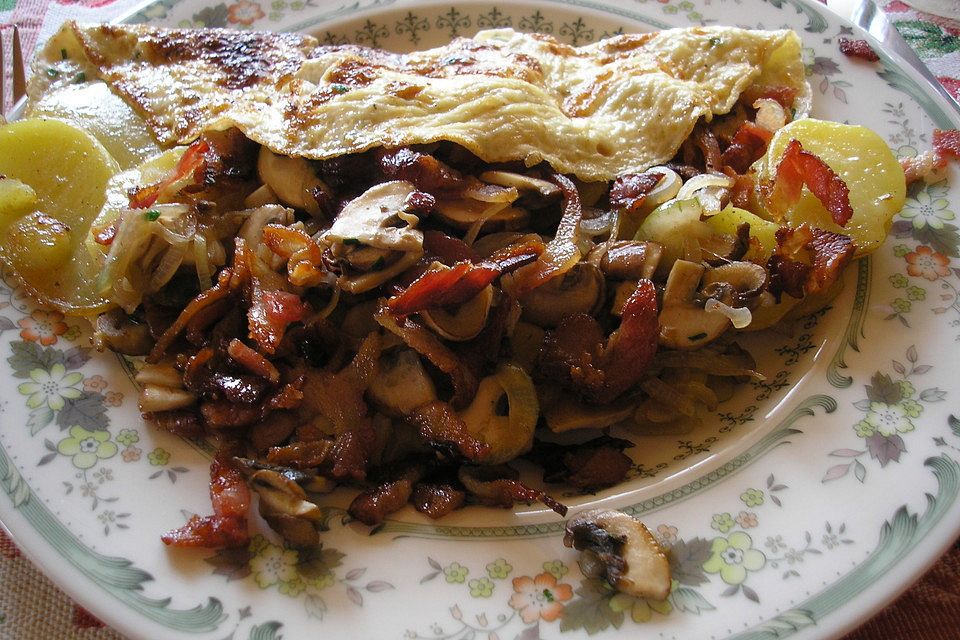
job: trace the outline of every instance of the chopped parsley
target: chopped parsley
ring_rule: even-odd
[[[160,211],[155,209],[151,209],[145,213],[145,219],[152,222],[157,220],[161,216]]]
[[[385,265],[385,260],[383,256],[379,256],[373,264],[371,268],[372,271],[379,271],[383,269]]]
[[[50,67],[45,70],[47,71],[46,72],[47,76],[53,79],[57,78],[60,75],[59,71],[51,67]]]
[[[343,245],[348,246],[359,245],[360,243],[359,239],[355,238],[345,238],[342,242]]]
[[[343,94],[349,91],[348,87],[342,84],[333,84],[331,88],[334,92],[339,94]]]
[[[721,44],[721,39],[718,37],[713,37],[708,40],[711,47],[715,47]]]
[[[74,78],[74,82],[78,84],[85,82],[87,79],[85,72],[78,72]]]
[[[68,59],[68,54],[66,49],[62,47],[60,51],[61,57],[64,60]]]
[[[701,332],[687,337],[691,342],[698,341],[704,339],[707,335],[705,332]]]

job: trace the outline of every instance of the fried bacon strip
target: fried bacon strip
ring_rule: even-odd
[[[210,494],[214,515],[205,517],[194,515],[184,526],[164,534],[161,539],[165,544],[180,547],[193,547],[214,548],[229,547],[233,548],[246,546],[249,542],[249,535],[246,518],[251,498],[249,489],[240,471],[218,455],[210,465]]]
[[[621,326],[604,342],[602,331],[596,320],[587,314],[576,314],[564,319],[556,330],[546,337],[540,356],[540,370],[546,377],[556,379],[593,402],[607,404],[637,383],[653,359],[657,347],[659,328],[655,287],[650,280],[640,280],[636,289],[623,306]]]
[[[433,401],[422,405],[406,416],[406,421],[417,428],[422,438],[433,446],[445,452],[454,452],[466,460],[481,461],[489,454],[490,446],[474,437],[467,429],[463,421],[450,404],[440,401]]]
[[[263,243],[274,253],[287,261],[287,268],[288,278],[292,285],[303,287],[315,286],[323,280],[324,276],[322,249],[310,236],[300,229],[295,229],[276,224],[269,224],[264,227],[262,235]]]
[[[462,507],[465,502],[466,496],[465,492],[448,484],[418,483],[414,488],[411,500],[416,510],[433,519],[442,517]]]
[[[492,466],[471,466],[463,465],[458,472],[458,477],[469,492],[484,505],[509,508],[518,502],[525,503],[540,502],[562,516],[567,515],[567,507],[544,492],[527,486],[519,480],[517,472],[513,469],[504,465]]]
[[[933,135],[933,149],[915,156],[902,158],[900,162],[904,171],[905,179],[907,186],[918,180],[926,178],[935,171],[944,168],[951,159],[960,161],[960,130],[943,130],[935,129]]]
[[[794,139],[789,142],[782,156],[771,184],[763,185],[767,202],[768,209],[775,215],[782,218],[801,196],[802,188],[805,184],[831,214],[833,221],[843,227],[853,215],[853,210],[849,200],[849,189],[843,180],[821,159],[813,153],[803,150],[801,143]]]
[[[386,306],[392,313],[402,316],[425,310],[464,303],[474,297],[498,277],[505,273],[509,273],[536,260],[544,251],[544,245],[538,241],[528,240],[527,241],[509,246],[496,252],[487,260],[476,263],[468,261],[457,262],[448,270],[426,272],[409,285],[402,293],[389,299]]]
[[[382,152],[378,161],[381,169],[386,177],[392,180],[405,180],[415,185],[418,190],[430,193],[440,191],[449,191],[458,189],[463,186],[464,181],[460,173],[430,155],[406,147]]]
[[[232,282],[235,271],[230,268],[225,268],[219,274],[217,283],[212,287],[201,293],[190,301],[171,326],[167,328],[157,341],[146,359],[148,363],[154,364],[162,360],[169,348],[194,316],[208,306],[215,304],[231,295],[233,291]]]
[[[855,248],[850,237],[804,225],[794,228],[782,227],[776,232],[777,248],[767,264],[771,275],[771,290],[776,293],[785,292],[797,299],[826,290],[837,280],[853,256]]]
[[[933,133],[933,144],[936,154],[946,161],[947,159],[960,160],[960,130],[945,130],[935,129]]]
[[[386,516],[399,510],[407,504],[413,492],[413,483],[407,479],[402,479],[385,483],[371,490],[359,494],[352,502],[348,508],[348,512],[351,516],[369,526],[379,525],[385,520]]]
[[[172,172],[162,181],[135,189],[129,195],[129,204],[131,208],[140,209],[149,207],[156,203],[160,196],[176,184],[189,181],[195,184],[202,184],[206,167],[206,154],[210,149],[210,145],[206,138],[201,137],[189,146],[180,159]]]
[[[863,39],[856,40],[842,37],[838,38],[839,49],[845,55],[849,57],[859,58],[867,61],[874,62],[879,61],[879,55],[875,52],[867,41]]]
[[[628,174],[618,177],[611,186],[609,194],[609,202],[611,207],[628,211],[634,211],[640,207],[648,195],[656,186],[662,178],[664,174],[654,171],[649,171],[641,174]]]
[[[771,133],[754,123],[747,120],[738,128],[729,146],[723,152],[721,156],[721,163],[725,166],[731,167],[737,174],[744,174],[754,162],[763,156],[772,137]]]

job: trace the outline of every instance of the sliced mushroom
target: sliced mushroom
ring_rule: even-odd
[[[639,241],[618,241],[609,245],[600,263],[600,268],[607,276],[618,279],[629,280],[650,279],[656,269],[662,254],[662,247],[658,243]]]
[[[250,485],[259,495],[259,511],[266,521],[289,542],[298,547],[313,547],[319,543],[319,533],[314,523],[321,521],[322,513],[317,505],[307,500],[306,492],[293,480],[272,470],[262,469],[255,472],[250,478]]]
[[[448,340],[461,342],[469,340],[477,336],[485,328],[494,298],[494,289],[492,285],[487,285],[481,292],[463,304],[420,312],[420,316],[426,325],[440,336]]]
[[[182,409],[194,405],[197,401],[197,396],[183,389],[174,388],[151,384],[147,384],[141,388],[138,398],[140,412],[156,412]]]
[[[417,353],[408,348],[400,348],[383,354],[379,361],[378,374],[373,377],[367,391],[369,398],[385,412],[396,417],[405,416],[418,406],[437,399],[436,389],[432,380],[427,374]]]
[[[257,169],[260,178],[280,201],[289,206],[304,210],[313,215],[321,215],[322,211],[317,196],[322,198],[330,192],[329,188],[318,178],[306,159],[302,158],[277,155],[264,146],[259,153]]]
[[[644,524],[624,513],[613,510],[597,509],[577,514],[567,522],[564,540],[564,545],[584,552],[586,563],[581,559],[581,566],[588,577],[601,577],[620,592],[639,598],[650,598],[656,600],[665,600],[670,593],[671,587],[670,567],[667,554]]]
[[[676,260],[668,277],[663,297],[662,310],[659,317],[660,327],[659,342],[661,346],[678,349],[697,349],[719,337],[730,325],[729,319],[722,313],[715,311],[706,311],[696,300],[696,294],[705,268],[701,265],[684,260]]]
[[[539,405],[535,388],[529,376],[519,367],[511,363],[500,364],[496,373],[481,380],[472,403],[459,414],[470,434],[490,447],[488,455],[483,459],[483,464],[501,464],[513,459],[531,449],[539,412]]]
[[[701,295],[706,298],[714,298],[728,306],[753,308],[759,304],[760,294],[766,289],[768,281],[768,272],[764,267],[748,261],[735,261],[707,270],[702,279]]]
[[[545,197],[559,196],[560,192],[559,188],[553,183],[521,174],[504,171],[491,170],[482,173],[478,176],[481,181],[505,187],[510,187],[524,191],[535,191]]]
[[[120,309],[114,309],[97,317],[93,339],[94,345],[100,352],[107,348],[115,352],[127,355],[136,356],[148,354],[153,347],[154,341],[146,324],[141,324],[134,321]]]
[[[398,180],[376,185],[348,203],[341,211],[323,237],[325,243],[342,247],[361,245],[382,249],[406,252],[422,251],[423,234],[415,228],[420,219],[407,211],[408,198],[416,191],[414,185],[408,181]]]
[[[321,238],[321,243],[329,247],[334,257],[350,266],[353,273],[345,274],[338,279],[339,288],[352,293],[361,293],[370,290],[391,279],[417,262],[423,254],[423,233],[415,228],[420,219],[408,211],[410,197],[417,191],[411,182],[399,180],[375,185],[347,204]]]
[[[515,229],[525,226],[530,214],[526,210],[511,206],[504,202],[487,202],[471,199],[450,199],[438,201],[435,208],[437,215],[451,226],[466,230],[479,223],[482,229],[498,228]]]
[[[604,301],[605,291],[605,280],[598,267],[586,262],[578,262],[575,266],[560,277],[555,278],[525,294],[520,299],[523,319],[548,329],[557,327],[564,318],[577,313],[585,313],[593,315]]]

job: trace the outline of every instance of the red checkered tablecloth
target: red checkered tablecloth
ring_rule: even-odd
[[[121,637],[74,603],[28,561],[7,536],[0,532],[0,640],[115,640]],[[959,542],[913,587],[880,614],[844,640],[908,639],[915,640],[960,640],[960,546]],[[900,0],[880,0],[880,4],[905,38],[947,89],[960,98],[960,1],[957,2],[957,20],[920,12]],[[0,29],[4,30],[4,43],[9,47],[9,25],[19,25],[25,51],[31,51],[68,19],[104,21],[124,13],[142,0],[0,0]]]

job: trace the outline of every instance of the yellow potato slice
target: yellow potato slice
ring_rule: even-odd
[[[905,179],[900,163],[881,137],[865,127],[803,118],[793,122],[778,131],[770,143],[767,153],[758,163],[758,177],[761,182],[772,177],[787,145],[793,139],[798,140],[805,150],[817,155],[841,177],[849,188],[853,217],[844,227],[837,225],[817,198],[805,188],[799,202],[787,216],[787,223],[793,227],[805,222],[822,229],[852,236],[857,256],[865,255],[877,249],[887,236],[894,216],[903,206],[905,198]]]
[[[28,292],[43,303],[74,315],[96,314],[110,305],[95,289],[99,267],[85,247],[84,241],[92,221],[104,204],[106,183],[119,169],[117,163],[94,137],[80,129],[57,120],[31,119],[0,126],[0,174],[29,186],[36,196],[31,211],[25,210],[24,190],[13,187],[0,190],[0,212],[10,211],[10,215],[0,216],[0,259],[20,276]]]
[[[746,223],[750,224],[750,236],[757,239],[759,247],[751,249],[744,258],[762,263],[769,259],[776,247],[776,241],[775,234],[780,225],[762,218],[744,209],[729,205],[717,214],[707,218],[706,223],[716,232],[731,235],[736,235],[739,224]]]

